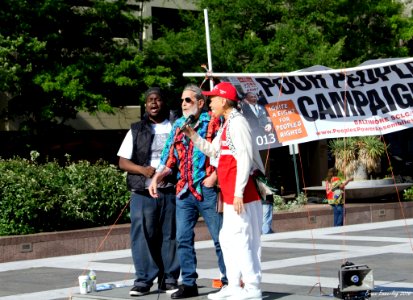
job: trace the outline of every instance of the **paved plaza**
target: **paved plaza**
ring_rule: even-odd
[[[332,290],[338,286],[338,271],[343,262],[349,261],[357,265],[367,265],[374,273],[374,288],[371,299],[413,299],[413,219],[402,220],[306,230],[278,233],[262,236],[262,280],[263,300],[280,299],[294,300],[324,298],[335,299]],[[130,253],[130,249],[126,250],[2,263],[0,267],[0,300],[57,300],[70,299],[74,300],[87,299],[138,299],[155,300],[170,299],[169,294],[158,294],[154,288],[151,294],[140,297],[132,297],[127,294],[133,281],[134,270]],[[207,299],[207,294],[215,290],[211,286],[212,279],[219,277],[212,240],[196,242],[199,276],[198,283],[200,295],[194,299]],[[109,283],[115,286],[112,290],[96,292],[80,296],[77,277],[89,269],[96,270],[98,284]]]

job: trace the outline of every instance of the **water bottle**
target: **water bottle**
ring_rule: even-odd
[[[91,292],[95,292],[96,290],[96,275],[95,271],[91,270],[90,269],[89,275],[88,273],[90,280],[90,282]]]
[[[98,284],[96,287],[96,291],[99,291],[97,292],[101,291],[110,290],[116,287],[114,284]]]
[[[87,293],[91,293],[92,292],[91,281],[90,277],[89,275],[85,275],[86,279],[87,277],[86,284]]]

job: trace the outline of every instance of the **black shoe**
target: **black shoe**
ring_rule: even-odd
[[[174,299],[182,299],[187,298],[194,297],[198,296],[198,289],[196,284],[192,286],[188,286],[183,284],[181,286],[180,284],[178,291],[177,291],[171,295],[171,298]]]
[[[177,284],[175,283],[164,283],[158,287],[158,290],[161,292],[165,292],[171,294],[177,291],[178,291],[179,288]]]
[[[136,286],[135,286],[130,290],[129,295],[134,296],[140,296],[149,294],[150,290],[150,287]]]

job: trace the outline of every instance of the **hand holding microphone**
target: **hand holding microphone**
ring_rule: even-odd
[[[183,132],[187,133],[189,132],[188,128],[188,124],[189,125],[195,121],[195,116],[191,114],[191,115],[188,116],[184,123],[180,128],[178,134],[182,133]]]

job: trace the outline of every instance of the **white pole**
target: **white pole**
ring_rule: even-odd
[[[221,77],[283,77],[315,75],[320,74],[346,73],[358,71],[395,65],[400,64],[413,62],[413,57],[402,59],[383,59],[384,63],[378,63],[366,64],[354,67],[343,69],[326,69],[310,71],[300,71],[271,73],[214,73],[208,74],[218,78]],[[206,73],[183,73],[183,77],[204,77]]]
[[[206,39],[207,53],[208,67],[208,71],[212,72],[212,64],[211,51],[210,42],[209,27],[208,14],[207,9],[204,9],[205,28],[206,32]],[[213,81],[214,80],[210,79],[210,89],[212,90],[214,86],[213,85]]]

